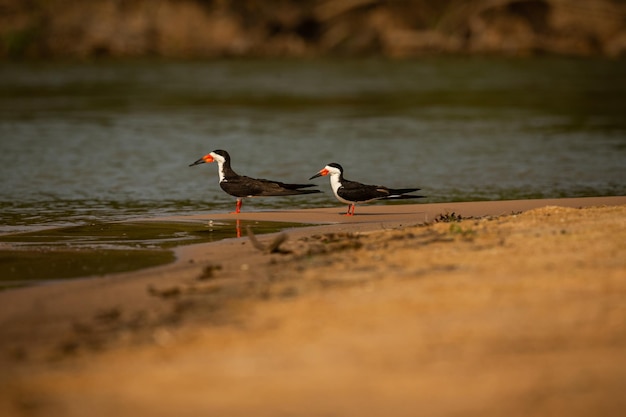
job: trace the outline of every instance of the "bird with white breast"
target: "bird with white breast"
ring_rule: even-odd
[[[285,196],[319,193],[319,190],[315,190],[301,189],[315,186],[315,184],[293,184],[264,179],[260,179],[239,175],[232,169],[230,155],[225,150],[214,150],[188,166],[193,166],[205,163],[217,162],[218,166],[219,184],[223,191],[237,198],[235,213],[240,213],[243,198],[250,197]]]
[[[322,176],[329,176],[331,187],[336,198],[341,202],[349,205],[346,215],[350,216],[354,216],[355,206],[358,203],[366,203],[377,200],[402,199],[409,199],[424,198],[424,196],[408,194],[420,190],[419,188],[410,188],[394,189],[378,185],[370,185],[348,180],[343,177],[343,169],[341,165],[337,163],[330,163],[316,174],[310,178],[310,180]]]

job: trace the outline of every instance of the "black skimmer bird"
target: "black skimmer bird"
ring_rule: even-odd
[[[292,184],[263,179],[257,179],[239,175],[231,168],[231,164],[230,155],[225,150],[216,150],[206,155],[189,165],[190,167],[204,163],[217,162],[218,166],[219,182],[220,187],[227,193],[233,196],[237,197],[236,209],[235,213],[240,213],[242,202],[242,198],[248,197],[271,196],[283,196],[319,193],[319,190],[301,190],[301,188],[306,188],[315,186],[315,184]]]
[[[377,200],[396,199],[407,199],[422,198],[425,196],[413,195],[407,194],[421,189],[417,188],[392,189],[384,186],[370,185],[348,180],[343,177],[343,167],[337,163],[331,163],[327,165],[315,175],[310,178],[310,180],[322,176],[329,175],[331,187],[336,198],[341,202],[350,205],[346,214],[350,216],[354,215],[355,207],[356,203],[365,203]]]

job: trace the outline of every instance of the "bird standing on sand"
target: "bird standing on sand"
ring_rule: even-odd
[[[189,165],[190,167],[204,163],[217,162],[218,166],[219,182],[221,188],[227,193],[233,196],[237,197],[236,209],[235,213],[240,213],[242,202],[242,198],[247,197],[272,196],[284,196],[319,193],[319,190],[301,190],[301,188],[306,188],[315,186],[315,184],[290,184],[269,180],[252,178],[236,174],[231,167],[230,155],[225,150],[216,150],[206,155]]]
[[[348,180],[343,177],[343,167],[337,163],[331,163],[327,165],[315,175],[310,178],[310,180],[322,176],[329,175],[331,187],[336,198],[341,202],[349,205],[346,215],[350,216],[354,215],[355,207],[356,203],[365,203],[377,200],[396,199],[407,199],[422,198],[425,196],[413,195],[407,194],[421,189],[417,188],[393,189],[384,186],[370,185]]]

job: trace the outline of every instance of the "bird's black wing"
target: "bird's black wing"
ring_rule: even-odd
[[[401,199],[424,198],[421,196],[406,194],[420,190],[417,188],[391,189],[385,186],[369,185],[343,179],[342,183],[342,187],[339,188],[338,195],[348,201],[362,202],[380,199]]]
[[[280,196],[304,194],[318,193],[320,190],[300,190],[299,188],[314,186],[316,184],[289,184],[277,181],[262,179],[258,179],[245,176],[239,176],[237,177],[228,179],[220,184],[221,188],[228,193],[234,196],[240,197],[263,196]]]
[[[343,179],[342,186],[337,190],[338,195],[348,201],[361,202],[384,198],[388,197],[390,194],[388,188],[373,185],[369,185]]]
[[[404,188],[402,189],[388,189],[391,195],[400,195],[414,192],[420,190],[420,188]]]

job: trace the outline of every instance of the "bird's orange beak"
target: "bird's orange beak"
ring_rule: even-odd
[[[311,180],[318,177],[323,176],[324,176],[328,175],[329,171],[328,170],[324,168],[325,169],[320,170],[318,173],[308,179]]]
[[[211,154],[207,154],[193,163],[189,165],[190,167],[193,166],[204,163],[209,163],[214,161],[214,159]]]

